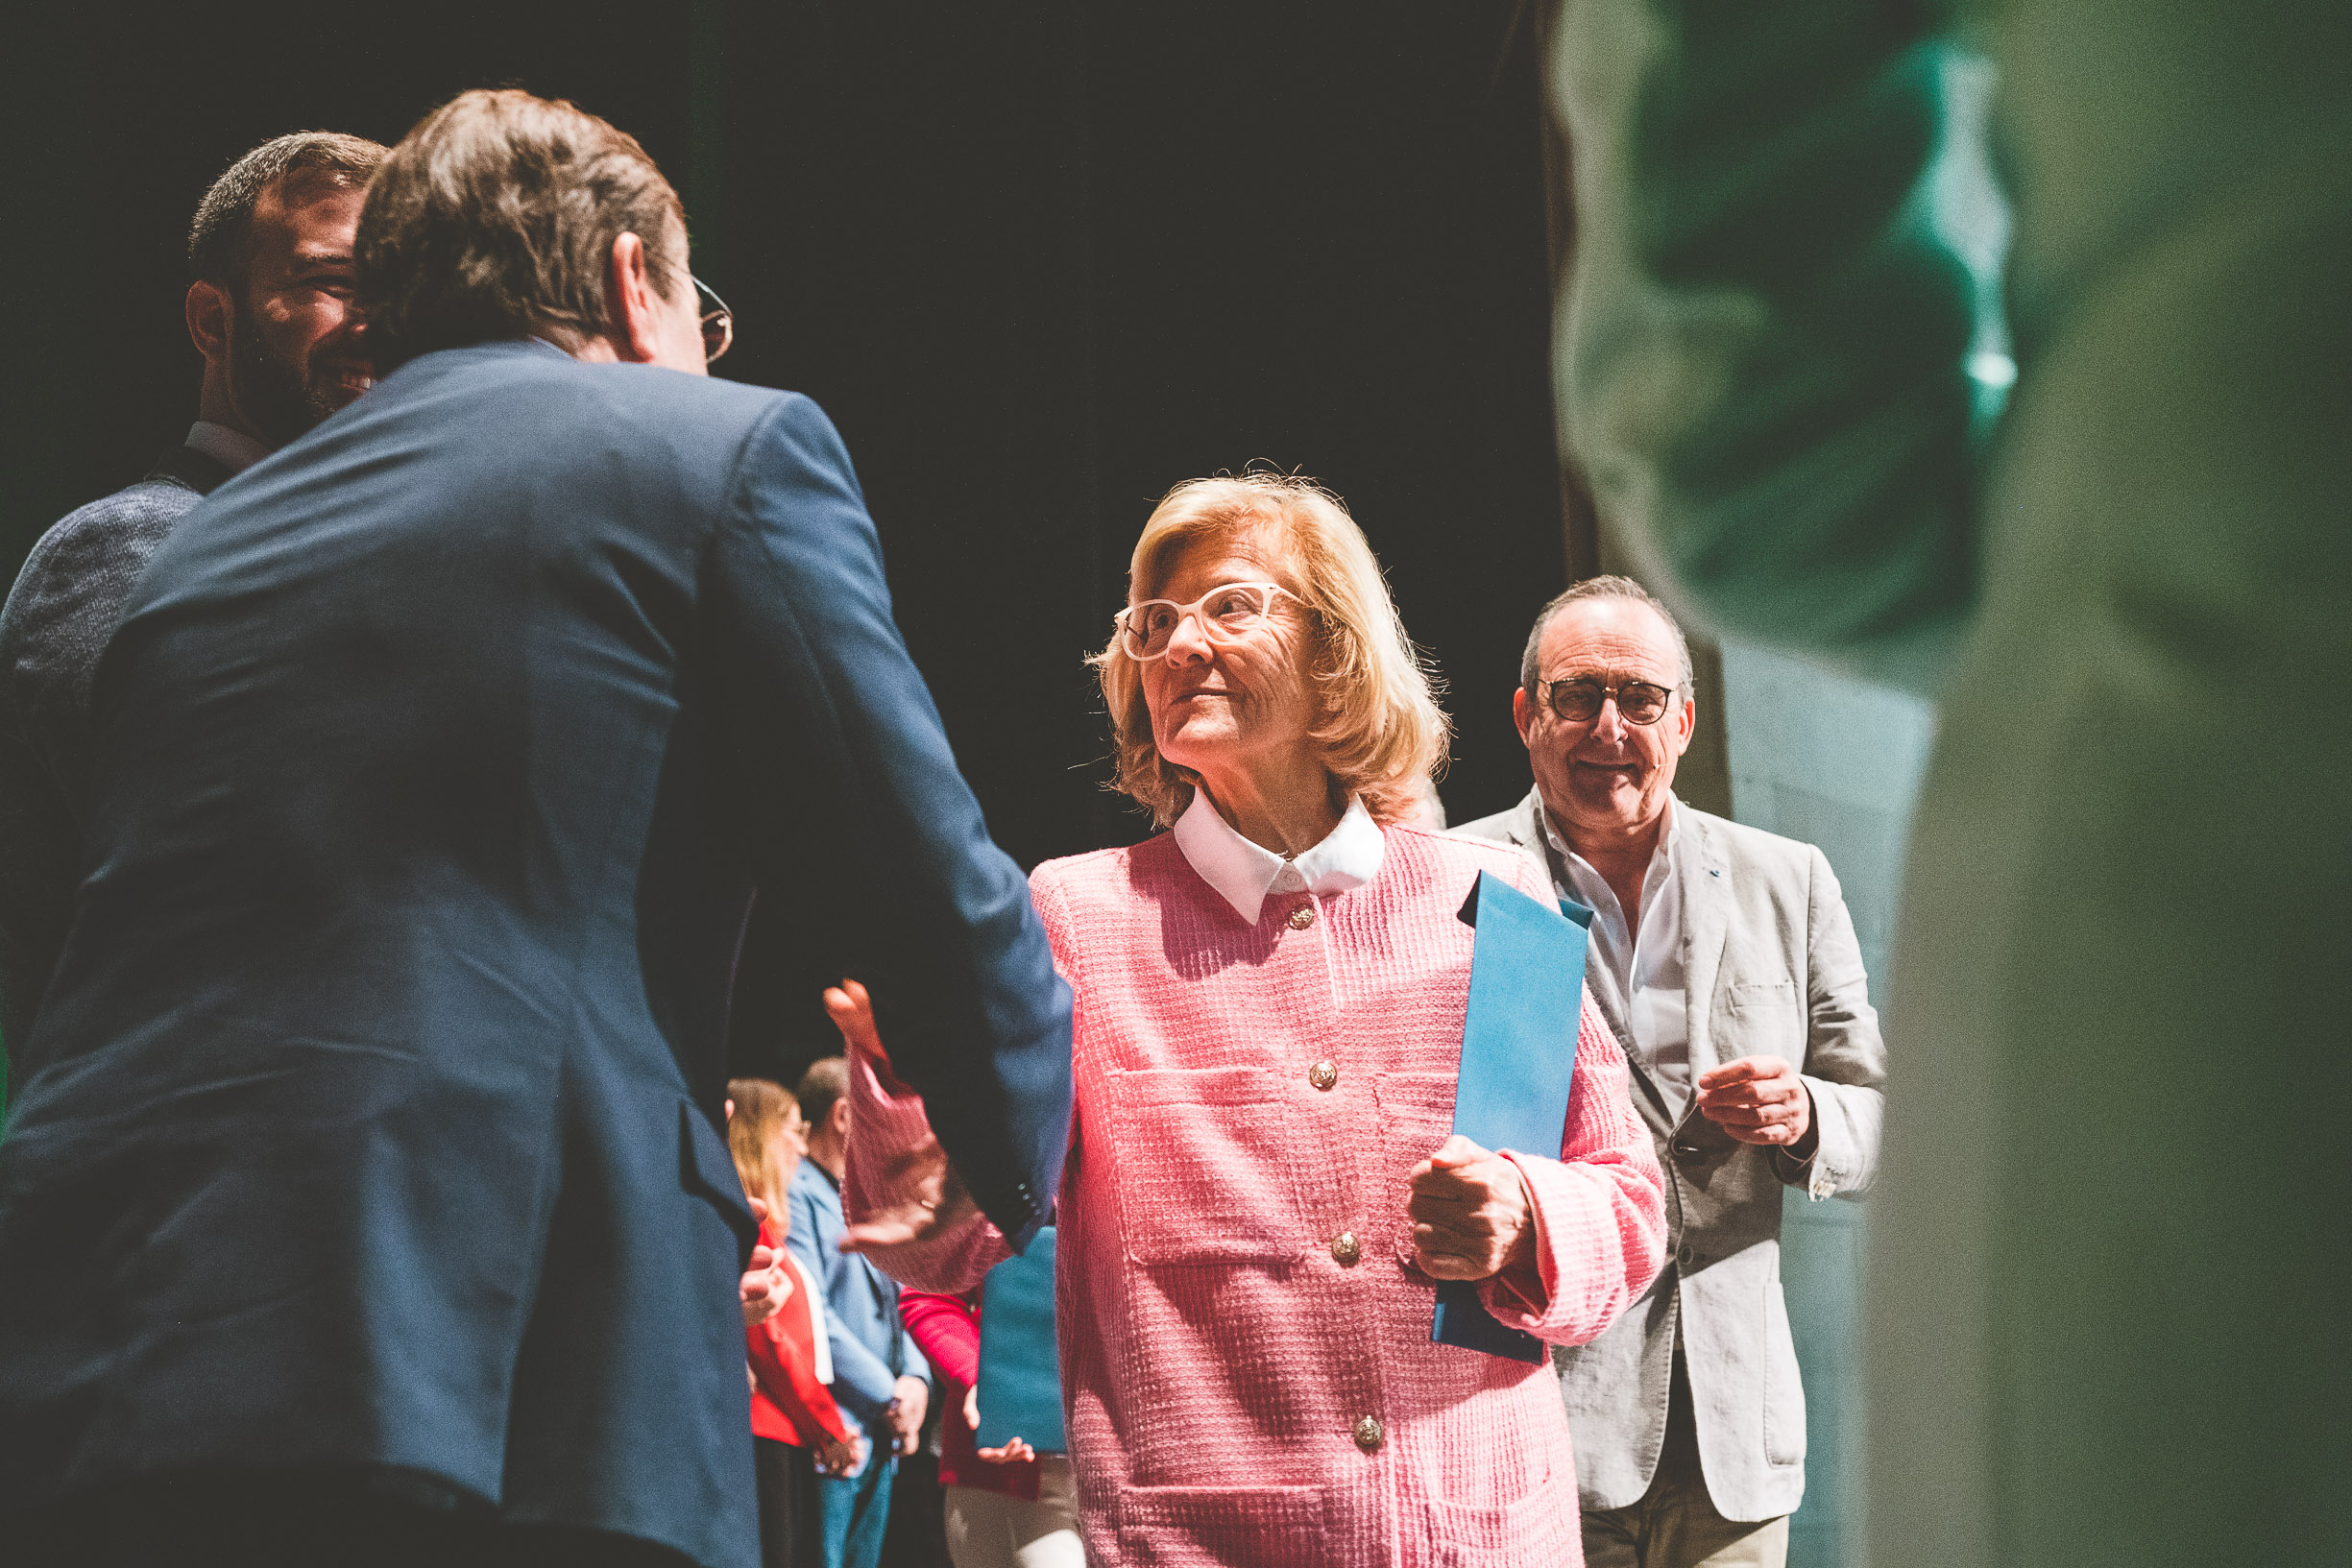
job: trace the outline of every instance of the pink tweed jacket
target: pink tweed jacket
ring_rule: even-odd
[[[1193,872],[1172,836],[1039,866],[1031,889],[1075,1000],[1075,1124],[1059,1211],[1057,1296],[1070,1439],[1090,1558],[1103,1563],[1312,1568],[1380,1564],[1553,1568],[1582,1563],[1575,1459],[1553,1369],[1429,1342],[1434,1283],[1413,1267],[1406,1176],[1449,1132],[1473,936],[1457,914],[1481,869],[1549,899],[1541,871],[1507,849],[1390,827],[1378,875],[1336,897],[1271,893],[1251,926]],[[1484,1298],[1503,1321],[1560,1344],[1588,1341],[1646,1289],[1661,1265],[1666,1226],[1651,1138],[1630,1104],[1625,1060],[1587,999],[1577,1031],[1578,1066],[1561,1149],[1509,1151],[1533,1191],[1541,1301],[1488,1281]],[[853,1060],[848,1204],[854,1214],[890,1200],[885,1171],[927,1132],[919,1099],[890,1097],[869,1059]],[[960,1291],[1006,1254],[995,1228],[981,1220],[877,1261],[911,1285]]]

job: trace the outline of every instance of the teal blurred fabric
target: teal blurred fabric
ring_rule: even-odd
[[[1717,630],[1940,695],[1943,727],[1917,814],[1888,1031],[1896,1079],[1869,1271],[1870,1532],[1877,1568],[2352,1561],[2344,1303],[2352,933],[2341,892],[2352,868],[2352,6],[2293,0],[2254,7],[2135,0],[2012,0],[1973,10],[1799,0],[1775,5],[1567,0],[1554,26],[1553,94],[1572,147],[1578,245],[1558,333],[1562,439],[1627,548]]]
[[[1068,1453],[1059,1370],[1056,1315],[1056,1227],[1041,1226],[1029,1250],[995,1265],[985,1276],[980,1319],[977,1387],[982,1390],[974,1442],[981,1448],[1002,1448],[1018,1437],[1042,1454]]]

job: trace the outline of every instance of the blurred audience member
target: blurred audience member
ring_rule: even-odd
[[[49,530],[31,552],[0,615],[0,1039],[23,1040],[62,940],[72,891],[87,869],[80,823],[85,801],[83,752],[91,676],[133,583],[165,535],[202,496],[358,396],[371,376],[358,320],[351,306],[353,236],[368,179],[388,150],[360,137],[308,131],[277,138],[246,154],[212,184],[195,213],[188,239],[187,331],[204,360],[197,422],[134,484],[76,510]]]
[[[935,1370],[942,1410],[940,1481],[943,1486],[947,1543],[955,1568],[1082,1568],[1084,1555],[1079,1530],[1075,1486],[1067,1455],[1040,1455],[1019,1437],[1003,1448],[977,1448],[973,1435],[978,1426],[979,1291],[958,1294],[903,1290],[900,1306],[907,1327]]]
[[[763,1568],[792,1568],[820,1561],[816,1476],[853,1474],[859,1467],[863,1444],[843,1419],[827,1387],[833,1372],[822,1300],[785,1244],[788,1184],[806,1150],[806,1125],[791,1093],[765,1079],[737,1079],[729,1081],[729,1144],[747,1196],[765,1204],[760,1242],[775,1251],[788,1277],[786,1297],[779,1310],[746,1330],[752,1384],[751,1421],[755,1441]]]
[[[807,1156],[788,1179],[789,1219],[787,1247],[822,1298],[828,1323],[833,1392],[851,1431],[870,1445],[864,1465],[855,1474],[824,1475],[816,1481],[824,1568],[876,1568],[885,1536],[898,1458],[914,1452],[930,1398],[930,1365],[908,1335],[899,1311],[898,1286],[862,1256],[843,1253],[838,1245],[844,1227],[839,1187],[850,1131],[846,1062],[837,1055],[814,1062],[801,1079],[797,1098],[807,1119]]]

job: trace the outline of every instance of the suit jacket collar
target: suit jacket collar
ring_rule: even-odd
[[[1677,872],[1682,900],[1684,961],[1690,1073],[1693,1080],[1721,1063],[1712,1040],[1712,1009],[1728,937],[1732,897],[1724,879],[1725,851],[1711,818],[1690,811],[1688,845],[1692,852],[1682,857]]]
[[[1594,912],[1576,899],[1566,869],[1542,822],[1543,807],[1539,787],[1532,790],[1508,815],[1506,829],[1512,843],[1540,856],[1548,870],[1556,895],[1563,904],[1582,912],[1571,916],[1588,929]],[[1587,964],[1587,989],[1637,1073],[1642,1072],[1633,1050],[1631,1030],[1627,1025],[1629,999],[1619,994],[1614,978],[1603,965]]]

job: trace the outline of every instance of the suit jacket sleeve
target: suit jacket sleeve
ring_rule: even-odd
[[[897,1073],[937,1108],[936,1132],[976,1201],[1017,1246],[1026,1244],[1057,1185],[1069,1120],[1069,1003],[1019,870],[988,838],[979,806],[958,769],[937,713],[893,621],[878,542],[846,453],[826,417],[809,400],[785,394],[745,440],[715,542],[705,593],[719,645],[707,667],[728,689],[722,706],[740,787],[751,791],[755,869],[761,886],[823,911],[831,959],[868,985]]]
[[[82,586],[58,571],[55,553],[71,529],[60,528],[37,543],[0,613],[0,1048],[22,1057],[22,1046],[61,950],[82,873],[83,840],[50,750],[41,744],[23,669],[45,659],[54,665],[64,655],[58,649],[37,647],[78,617],[92,621],[111,606],[84,607]],[[8,1075],[0,1072],[0,1109],[7,1104]]]
[[[1811,1159],[1800,1163],[1784,1149],[1772,1150],[1776,1171],[1785,1183],[1803,1186],[1814,1198],[1863,1194],[1875,1179],[1879,1148],[1886,1061],[1878,1017],[1867,997],[1867,981],[1853,923],[1836,878],[1821,851],[1807,845],[1807,1049],[1801,1073],[1810,1096],[1817,1142]]]
[[[959,1294],[906,1290],[901,1294],[901,1313],[909,1334],[947,1387],[958,1391],[970,1387],[978,1379],[979,1332],[975,1311]]]
[[[59,955],[77,883],[75,853],[81,844],[79,830],[29,741],[15,705],[6,690],[0,690],[0,1046],[22,1061],[22,1045]],[[7,1104],[7,1074],[0,1071],[0,1109]]]
[[[846,1216],[858,1220],[912,1199],[911,1172],[903,1158],[935,1133],[923,1098],[884,1081],[882,1066],[854,1042],[847,1050],[853,1135],[847,1149],[842,1196]],[[998,1227],[983,1215],[972,1213],[927,1240],[878,1249],[869,1254],[877,1266],[903,1284],[926,1291],[956,1293],[980,1287],[988,1269],[1007,1256],[1007,1242]]]

